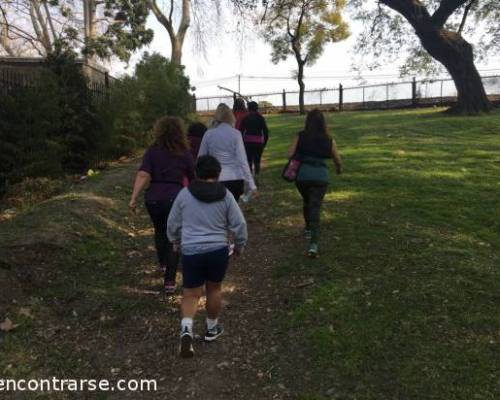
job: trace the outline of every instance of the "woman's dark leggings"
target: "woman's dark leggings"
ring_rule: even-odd
[[[321,207],[323,199],[326,193],[328,184],[327,183],[308,181],[297,181],[296,186],[303,199],[303,213],[306,229],[311,231],[312,235],[311,242],[316,243],[319,237],[320,217]]]
[[[260,167],[262,154],[264,150],[264,144],[256,143],[245,143],[245,147],[249,166],[251,171],[257,176],[260,172]]]
[[[226,188],[228,190],[232,193],[234,197],[238,203],[239,199],[244,192],[244,180],[232,180],[230,181],[221,181],[221,182]]]
[[[168,241],[167,234],[167,222],[170,211],[173,204],[173,200],[168,201],[150,201],[146,202],[146,207],[153,223],[154,227],[154,233],[155,243],[159,264],[166,267],[165,281],[175,281],[179,260],[179,253],[174,252],[172,243]]]

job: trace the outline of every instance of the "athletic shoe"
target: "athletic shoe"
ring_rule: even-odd
[[[176,287],[175,281],[166,281],[164,285],[163,291],[166,295],[170,295],[175,293]]]
[[[207,329],[207,331],[205,334],[204,340],[207,342],[211,342],[217,339],[224,331],[224,330],[221,324],[217,324],[216,326],[211,329]]]
[[[312,243],[309,245],[308,252],[308,256],[312,258],[316,258],[318,255],[318,246],[316,243]]]
[[[311,240],[312,236],[312,231],[307,229],[305,229],[304,232],[304,236],[306,240]]]
[[[185,327],[183,332],[181,334],[180,352],[180,356],[183,358],[190,358],[194,356],[193,341],[193,334],[189,331],[187,327]]]

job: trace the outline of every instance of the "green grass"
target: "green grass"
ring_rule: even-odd
[[[301,367],[293,369],[283,367],[283,373],[300,399],[499,399],[500,392],[500,112],[476,118],[447,116],[434,109],[425,110],[329,114],[328,120],[344,162],[344,175],[332,177],[322,213],[321,256],[317,261],[304,258],[306,244],[300,237],[302,227],[300,198],[294,186],[282,181],[279,176],[286,159],[286,148],[303,123],[304,117],[277,116],[268,118],[272,136],[266,155],[268,162],[263,181],[262,201],[273,206],[262,210],[272,238],[278,238],[283,258],[275,274],[282,284],[312,277],[316,284],[304,289],[285,290],[291,304],[280,319],[286,363]]]

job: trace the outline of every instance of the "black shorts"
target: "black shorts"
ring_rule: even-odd
[[[215,251],[205,253],[190,255],[183,255],[182,258],[183,280],[183,288],[196,288],[202,286],[208,281],[217,283],[222,282],[225,276],[229,259],[229,250],[227,246]]]

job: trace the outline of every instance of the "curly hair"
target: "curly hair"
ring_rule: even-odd
[[[189,150],[189,144],[183,123],[180,118],[171,116],[166,116],[157,120],[153,128],[156,141],[155,144],[166,149],[171,153],[179,155]]]

